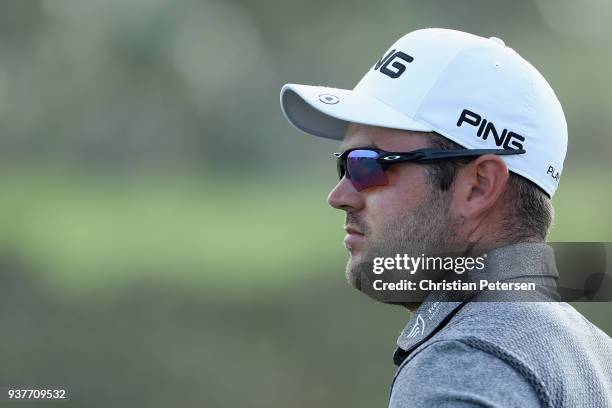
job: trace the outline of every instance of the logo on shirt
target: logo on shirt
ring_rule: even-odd
[[[412,328],[407,335],[408,338],[413,338],[419,336],[423,334],[425,329],[425,323],[423,319],[420,314],[418,315],[417,315],[415,324]]]

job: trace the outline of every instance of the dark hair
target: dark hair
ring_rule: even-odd
[[[509,208],[513,208],[504,221],[506,231],[511,232],[513,240],[529,240],[534,238],[545,240],[552,224],[554,213],[550,198],[542,189],[529,180],[511,171],[508,181],[508,190],[514,202]],[[449,190],[459,169],[471,159],[459,159],[454,160],[436,162],[427,167],[429,180],[433,186],[443,191]],[[435,132],[431,132],[430,140],[432,147],[440,149],[462,149],[463,147]]]

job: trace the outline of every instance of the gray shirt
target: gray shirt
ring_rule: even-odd
[[[612,339],[587,320],[570,305],[563,302],[444,302],[444,294],[432,293],[413,315],[399,338],[394,360],[398,367],[392,386],[388,407],[612,407]],[[527,275],[555,277],[556,269],[540,267],[542,258],[553,259],[551,247],[540,245],[516,245],[500,248],[490,253],[486,272],[492,277],[502,276],[504,280]]]

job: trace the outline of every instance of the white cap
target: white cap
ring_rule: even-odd
[[[283,85],[280,96],[283,114],[298,129],[317,136],[334,139],[343,139],[348,123],[353,123],[424,132],[434,131],[468,149],[497,148],[525,149],[525,154],[501,156],[510,170],[532,181],[552,197],[557,188],[567,149],[567,125],[561,105],[551,87],[537,70],[500,39],[493,37],[489,39],[454,30],[432,28],[414,31],[399,38],[352,90],[292,84]]]

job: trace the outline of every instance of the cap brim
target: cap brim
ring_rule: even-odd
[[[281,89],[280,100],[283,113],[289,122],[298,129],[310,134],[326,138],[341,140],[344,136],[348,125],[352,123],[406,130],[429,132],[434,130],[427,125],[416,121],[397,111],[374,97],[356,91],[326,87],[291,84],[286,84]]]

